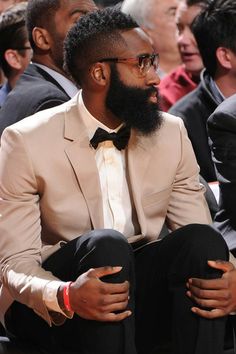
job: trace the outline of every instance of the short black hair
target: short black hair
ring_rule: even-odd
[[[121,32],[138,27],[138,25],[130,16],[123,13],[116,7],[108,7],[103,9],[91,12],[81,17],[79,21],[71,28],[66,37],[64,44],[64,52],[65,68],[76,82],[79,84],[85,69],[90,65],[97,62],[100,59],[114,56],[119,45],[126,45],[124,40],[121,35]]]
[[[28,3],[26,20],[27,28],[28,28],[29,40],[32,48],[35,48],[35,44],[33,40],[32,33],[34,27],[39,27],[48,29],[52,28],[53,25],[54,27],[54,20],[55,14],[60,7],[61,5],[61,1],[59,0],[29,0]]]
[[[216,50],[220,47],[224,47],[229,49],[236,54],[236,0],[212,0],[207,8],[200,13],[193,22],[192,26],[192,30],[196,39],[204,65],[211,76],[214,78],[217,68],[217,63]]]
[[[25,24],[26,11],[27,3],[23,2],[16,5],[11,6],[0,15],[0,65],[5,75],[8,79],[12,70],[8,63],[5,59],[4,53],[9,49],[15,49],[19,51],[23,57],[25,53],[23,48],[28,40],[28,35]]]
[[[209,5],[211,1],[212,0],[186,0],[186,3],[188,7],[193,6],[197,6],[204,7]]]
[[[122,0],[94,0],[94,1],[97,6],[106,7],[114,6],[122,2],[120,1]]]

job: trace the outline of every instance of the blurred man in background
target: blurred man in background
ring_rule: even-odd
[[[10,7],[0,15],[0,65],[7,80],[0,89],[0,107],[3,105],[9,92],[15,87],[17,81],[30,62],[32,52],[28,37],[28,33],[25,25],[25,21],[27,2],[24,2]]]
[[[181,60],[177,45],[176,38],[175,15],[178,3],[178,0],[124,0],[121,8],[124,13],[129,14],[134,18],[142,29],[148,34],[152,41],[154,49],[160,56],[160,65],[158,73],[160,78],[163,77],[181,64]]]

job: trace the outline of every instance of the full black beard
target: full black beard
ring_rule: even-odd
[[[157,131],[161,126],[163,120],[159,105],[149,101],[150,96],[154,91],[156,94],[156,88],[152,87],[145,89],[138,88],[125,85],[120,79],[119,74],[115,66],[111,64],[111,74],[110,85],[106,99],[106,105],[114,115],[115,115],[131,128],[136,129],[142,135],[150,135]]]

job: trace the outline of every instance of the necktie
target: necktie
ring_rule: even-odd
[[[123,149],[127,146],[130,135],[130,130],[128,127],[124,126],[116,133],[109,133],[106,131],[100,128],[97,129],[93,137],[90,141],[90,143],[94,149],[96,149],[99,143],[103,142],[104,141],[111,140],[116,148],[119,150]]]

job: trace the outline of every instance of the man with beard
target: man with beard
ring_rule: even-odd
[[[186,283],[190,277],[219,278],[222,272],[207,266],[207,259],[228,259],[227,247],[222,237],[207,224],[211,221],[198,175],[199,169],[190,143],[181,119],[159,111],[156,87],[160,81],[157,74],[158,58],[147,36],[129,16],[114,8],[107,8],[86,15],[70,30],[65,42],[65,61],[68,71],[82,90],[67,103],[33,115],[7,128],[3,133],[0,160],[0,212],[2,216],[0,225],[1,293],[1,317],[8,331],[18,339],[36,342],[53,353],[140,354],[160,353],[167,344],[173,354],[222,354],[225,319],[206,320],[191,313],[193,303],[186,293]],[[160,241],[160,232],[165,221],[172,232]]]
[[[33,51],[32,61],[20,78],[16,86],[7,99],[0,111],[0,137],[6,127],[34,113],[44,109],[56,106],[67,101],[76,94],[78,90],[76,86],[67,76],[63,69],[63,41],[70,27],[84,14],[96,8],[92,0],[31,0],[28,1],[27,16],[27,25],[29,34],[29,38]]]

